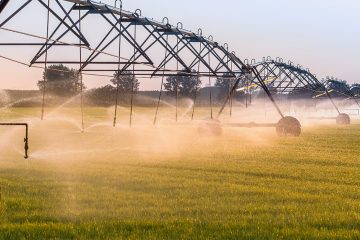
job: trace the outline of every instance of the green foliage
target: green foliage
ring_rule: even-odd
[[[234,79],[232,78],[228,78],[231,76],[228,72],[227,74],[224,74],[223,77],[220,77],[216,79],[215,86],[220,87],[223,91],[227,93],[229,89],[233,86],[234,82]]]
[[[39,81],[37,85],[42,92],[44,88],[44,82],[46,87],[46,92],[56,95],[61,96],[73,96],[80,93],[82,87],[83,91],[86,88],[84,84],[81,86],[81,79],[79,75],[77,70],[69,68],[61,64],[62,65],[52,65],[47,68],[47,71],[44,71],[43,76],[45,80]]]
[[[109,106],[114,104],[116,97],[117,91],[118,87],[118,99],[119,103],[124,104],[128,104],[130,99],[130,95],[133,91],[134,93],[138,92],[140,84],[139,80],[133,76],[131,71],[124,71],[121,76],[117,70],[113,75],[113,78],[110,80],[112,85],[109,84],[98,88],[92,89],[87,93],[87,97],[90,103],[100,106]]]
[[[91,104],[93,104],[101,106],[108,106],[113,105],[116,95],[116,88],[115,88],[111,85],[108,84],[108,85],[101,87],[89,90],[87,93],[87,98]]]
[[[231,75],[227,73],[228,74],[224,74],[223,77],[220,77],[216,79],[215,86],[220,88],[220,92],[217,97],[222,100],[228,96],[231,90],[231,89],[235,83],[235,81],[233,78],[229,78]],[[235,94],[236,96],[236,93]]]
[[[198,92],[201,86],[201,82],[199,77],[197,76],[186,76],[180,75],[184,73],[180,72],[175,76],[170,76],[166,78],[166,82],[164,84],[164,88],[170,95],[175,96],[176,94],[181,97],[189,97],[193,96],[196,92]],[[195,71],[192,72],[195,73]]]
[[[119,71],[115,71],[111,80],[112,85],[119,88],[119,92],[125,93],[136,92],[139,90],[140,83],[138,79],[133,75],[131,71],[124,71],[121,75]]]

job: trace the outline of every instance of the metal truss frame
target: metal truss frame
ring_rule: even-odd
[[[200,28],[197,33],[184,29],[181,22],[174,26],[170,24],[167,18],[160,22],[141,16],[141,10],[131,12],[115,7],[89,0],[50,0],[52,5],[46,3],[42,0],[27,0],[0,24],[0,29],[17,33],[24,34],[15,30],[4,28],[5,24],[11,20],[32,2],[37,2],[48,11],[48,14],[56,18],[59,22],[55,28],[50,31],[48,23],[47,28],[48,34],[45,40],[43,44],[30,42],[26,43],[0,43],[3,46],[41,46],[30,62],[29,66],[34,66],[52,64],[80,64],[79,72],[111,72],[118,71],[120,75],[133,75],[144,78],[171,76],[192,76],[216,78],[226,76],[230,79],[235,79],[235,87],[247,76],[253,74],[258,85],[263,88],[281,116],[283,116],[269,90],[263,80],[250,65],[245,63],[238,58],[234,52],[230,52],[227,44],[221,45],[213,40],[212,36],[204,37]],[[106,24],[109,29],[95,44],[90,41],[91,37],[79,29],[93,26],[84,26],[89,22],[85,20],[91,16],[95,17]],[[81,49],[83,58],[70,60],[58,59],[48,59],[47,53],[55,47],[77,47]],[[119,55],[113,54],[109,47],[114,45],[119,38],[133,48],[133,54],[126,56],[120,54],[121,47],[119,44]],[[75,37],[75,43],[69,43],[62,39],[70,33]],[[155,47],[166,53],[164,58],[159,59],[159,55],[152,52]],[[9,0],[2,0],[0,4],[0,16],[3,11]],[[142,41],[136,36],[140,30],[143,36]],[[99,60],[104,56],[112,58],[110,60]],[[56,11],[55,6],[61,11]],[[79,13],[75,18],[74,13]],[[45,61],[40,59],[45,56]],[[230,100],[233,91],[229,95]]]
[[[93,1],[75,0],[51,0],[54,6],[49,6],[42,0],[27,0],[0,24],[0,29],[5,30],[4,26],[32,2],[40,3],[49,13],[59,21],[56,27],[52,30],[44,43],[29,42],[25,43],[0,43],[3,46],[41,46],[30,62],[30,66],[45,63],[41,58],[54,47],[62,47],[75,46],[80,47],[89,52],[88,56],[81,62],[80,72],[112,72],[117,69],[113,66],[121,65],[120,72],[124,74],[134,65],[136,66],[132,74],[145,77],[184,75],[194,75],[218,77],[226,73],[235,79],[248,68],[233,52],[229,52],[227,46],[221,46],[210,38],[203,37],[200,29],[197,34],[183,29],[180,23],[175,27],[169,24],[166,18],[161,23],[141,16],[141,10],[133,13],[111,6]],[[88,17],[95,16],[105,22],[110,29],[93,48],[87,39],[91,38],[80,31],[79,27],[81,23],[83,28],[92,26],[84,26]],[[133,54],[119,61],[118,56],[108,49],[120,37],[135,50]],[[165,58],[157,62],[153,59],[159,56],[152,56],[150,52],[156,45],[168,53]],[[68,60],[58,59],[50,59],[45,62],[51,64],[79,64],[79,59]],[[144,40],[140,40],[130,31],[135,28],[147,35]],[[76,43],[67,43],[61,40],[71,32],[76,38]],[[175,61],[180,68],[165,69],[171,61]],[[10,0],[3,0],[0,5],[0,15]],[[96,60],[105,55],[110,56],[113,60]],[[81,17],[75,19],[74,13],[81,12]],[[197,65],[201,65],[200,71],[193,72]],[[209,64],[207,60],[210,56],[213,64]],[[95,69],[89,66],[101,66]],[[62,10],[57,12],[55,7]],[[142,66],[151,67],[146,69]],[[65,30],[61,31],[64,26]],[[171,42],[169,38],[173,38]]]

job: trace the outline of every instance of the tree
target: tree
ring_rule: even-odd
[[[191,75],[183,75],[183,72],[178,72],[178,75],[172,76],[167,77],[166,82],[164,85],[165,90],[169,93],[167,94],[173,95],[173,96],[177,94],[182,97],[189,97],[195,94],[195,92],[199,91],[199,90],[201,86],[201,82],[199,76]],[[194,74],[197,72],[193,71],[191,72]]]
[[[131,71],[124,71],[121,75],[119,71],[115,71],[111,80],[111,82],[115,87],[119,87],[119,91],[124,93],[127,92],[133,92],[131,91],[137,92],[139,89],[140,83],[132,73]]]
[[[89,99],[92,104],[103,106],[111,106],[113,103],[115,98],[116,90],[112,85],[108,84],[108,85],[93,89],[89,90],[87,94],[87,99]]]
[[[220,87],[223,91],[227,93],[229,89],[233,84],[233,79],[230,73],[224,73],[223,76],[216,79],[215,86]]]
[[[223,76],[216,79],[215,86],[220,88],[220,91],[217,97],[218,97],[219,100],[224,98],[227,97],[230,91],[230,89],[233,83],[232,79],[230,77],[232,76],[228,73],[224,73]]]
[[[52,65],[48,67],[46,71],[44,71],[43,76],[45,80],[38,81],[37,85],[42,92],[44,89],[44,84],[45,82],[46,91],[53,94],[60,96],[73,96],[81,92],[81,88],[85,89],[86,88],[83,83],[81,87],[81,82],[80,77],[77,70],[69,68],[61,64],[62,65]]]

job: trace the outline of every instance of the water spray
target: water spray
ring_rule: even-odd
[[[94,72],[113,72],[117,68],[107,66],[116,64],[119,74],[132,67],[131,77],[133,77],[132,82],[130,109],[130,128],[133,122],[134,92],[134,85],[135,75],[145,78],[173,76],[177,75],[190,76],[205,77],[209,77],[209,84],[211,88],[211,77],[218,77],[227,73],[235,80],[229,84],[231,91],[220,111],[219,116],[228,103],[232,114],[232,94],[237,88],[240,81],[249,81],[244,84],[250,85],[253,80],[258,88],[262,88],[282,118],[276,125],[272,123],[268,126],[276,126],[280,132],[290,129],[299,129],[298,121],[293,118],[284,116],[269,88],[270,85],[282,93],[288,90],[306,89],[317,93],[322,92],[322,85],[313,74],[299,66],[295,67],[292,62],[285,63],[279,57],[275,62],[269,58],[264,58],[262,63],[257,64],[251,60],[251,65],[243,63],[234,53],[229,52],[228,45],[222,46],[211,37],[207,38],[202,35],[200,30],[196,33],[183,29],[182,24],[177,27],[170,25],[168,21],[162,22],[141,16],[138,9],[134,12],[124,11],[120,5],[120,8],[94,1],[67,0],[63,1],[76,4],[67,12],[61,1],[55,1],[62,11],[53,11],[54,6],[50,7],[50,0],[39,1],[43,7],[47,9],[46,37],[39,36],[15,30],[4,28],[6,24],[32,1],[25,1],[19,8],[14,9],[4,21],[0,22],[0,30],[24,35],[30,37],[44,40],[41,49],[31,61],[29,65],[9,58],[0,57],[23,65],[45,69],[42,108],[42,119],[44,115],[48,64],[80,64],[79,73]],[[90,15],[99,17],[112,27],[102,37],[96,48],[92,48],[87,40],[81,30],[80,24],[92,23],[92,21],[82,21]],[[84,49],[90,56],[84,61],[83,59],[69,60],[61,59],[49,61],[48,52],[53,46],[66,47],[70,46]],[[113,30],[118,34],[119,38],[123,37],[134,48],[133,54],[127,57],[117,54],[109,53],[111,45],[118,38],[109,39]],[[279,85],[275,87],[267,83],[268,78],[263,76],[264,74],[277,76],[286,75],[286,78],[280,80]],[[75,44],[60,41],[70,31],[80,42]],[[60,22],[50,35],[49,18],[50,13],[60,21]],[[26,42],[21,43],[12,42],[0,44],[4,46],[36,46],[40,43]],[[154,45],[170,52],[163,58],[159,58],[158,51],[152,51]],[[74,21],[70,14],[72,10],[86,11],[86,14],[79,14],[79,21]],[[177,81],[176,92],[176,120],[178,120],[178,103],[179,87]],[[9,0],[0,0],[0,13],[2,13]],[[252,91],[251,87],[245,90],[247,101],[252,99]],[[164,63],[176,60],[176,66],[165,68]],[[112,60],[102,60],[96,58],[100,55],[110,56]],[[347,122],[347,118],[338,111],[340,116],[338,122]],[[264,126],[260,124],[250,123],[242,125],[250,127]],[[195,90],[195,98],[192,115],[193,119],[197,93]],[[189,67],[188,59],[195,57],[194,61]],[[138,63],[148,68],[134,68]],[[115,20],[107,19],[106,14],[111,14]],[[129,30],[130,26],[134,26],[134,35]],[[192,68],[198,63],[197,71],[193,72]],[[45,62],[39,60],[45,53]],[[115,109],[114,126],[116,125],[116,105]],[[66,28],[61,33],[57,33],[60,28]],[[179,73],[179,63],[184,69]],[[90,33],[89,38],[98,37]],[[99,66],[95,69],[88,66],[93,65]],[[111,76],[107,74],[96,74],[100,76]],[[210,106],[212,111],[211,95],[210,91]],[[201,53],[204,48],[208,55]],[[196,49],[200,42],[200,52]],[[211,67],[210,60],[212,58],[212,64],[216,68]],[[169,36],[168,40],[164,38],[165,35]],[[205,57],[208,57],[209,63],[207,63]],[[36,66],[45,63],[45,66]],[[142,57],[146,60],[139,61]],[[295,81],[299,82],[294,87]],[[120,59],[127,61],[122,63]],[[54,35],[59,37],[53,39]],[[120,64],[124,66],[120,69]]]
[[[267,95],[278,112],[281,117],[278,123],[258,123],[252,122],[248,123],[244,123],[226,124],[222,126],[235,127],[255,128],[262,127],[275,127],[277,132],[279,136],[292,136],[296,137],[300,136],[301,132],[301,124],[298,119],[290,116],[285,116],[276,102],[256,68],[249,67],[245,70],[249,71],[242,76],[246,78],[248,76],[245,74],[249,74],[253,73],[264,91]],[[218,119],[216,121],[212,120],[207,120],[201,124],[199,129],[203,132],[206,130],[210,133],[216,133],[217,136],[222,132],[218,129],[222,127],[221,126]],[[237,89],[242,77],[238,77],[237,81],[233,86],[228,96],[218,114],[218,118],[219,118],[228,102],[229,102],[232,96]]]
[[[28,157],[29,143],[29,128],[27,123],[0,123],[0,126],[23,126],[25,127],[25,131],[24,146],[24,153],[25,151],[24,158],[27,159],[28,159],[29,155]]]

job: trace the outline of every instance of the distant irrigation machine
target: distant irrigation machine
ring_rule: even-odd
[[[35,50],[35,54],[27,61],[20,61],[1,54],[1,58],[27,66],[47,70],[49,64],[62,64],[76,67],[80,76],[86,75],[112,77],[113,71],[118,71],[119,75],[131,75],[141,78],[153,78],[157,77],[162,79],[161,89],[157,109],[158,110],[165,77],[172,76],[195,76],[208,79],[211,86],[211,79],[225,76],[233,83],[225,102],[218,115],[207,120],[200,126],[200,130],[209,130],[214,133],[220,133],[221,124],[218,119],[240,85],[248,87],[253,86],[262,89],[281,117],[279,123],[259,124],[255,123],[239,124],[228,124],[234,127],[275,127],[280,135],[298,136],[301,132],[301,126],[299,121],[292,117],[285,116],[282,112],[269,88],[271,86],[282,92],[306,89],[315,95],[325,94],[329,99],[339,114],[339,123],[351,123],[342,119],[349,117],[340,112],[326,87],[307,70],[295,66],[291,63],[286,64],[280,59],[272,60],[268,58],[258,63],[240,60],[235,53],[230,51],[227,44],[222,45],[215,41],[212,36],[204,37],[200,28],[196,33],[184,29],[182,23],[172,26],[167,18],[160,22],[142,16],[140,9],[133,12],[123,10],[121,1],[116,0],[113,6],[89,0],[28,0],[20,1],[0,0],[0,34],[7,34],[12,35],[8,42],[0,41],[0,47],[30,47]],[[45,32],[47,36],[16,29],[10,24],[31,5],[36,5],[44,11],[46,18],[36,27]],[[114,126],[116,126],[118,101],[115,100]],[[130,128],[132,124],[132,114],[133,92],[131,95]],[[17,41],[15,36],[22,36],[23,41]],[[156,125],[158,111],[157,110],[153,121]],[[42,118],[44,117],[44,101],[43,105]]]
[[[313,74],[309,70],[304,68],[300,65],[296,65],[289,61],[286,64],[281,58],[271,59],[271,57],[267,57],[258,62],[252,59],[250,65],[254,70],[255,76],[262,79],[262,82],[266,84],[270,88],[275,90],[277,94],[288,96],[290,98],[294,98],[313,99],[324,98],[328,99],[331,104],[338,114],[338,116],[327,118],[328,119],[335,119],[337,124],[342,125],[346,125],[350,124],[350,116],[341,112],[334,100],[332,95],[333,89],[329,88],[329,85],[323,83]],[[354,99],[358,105],[356,98],[349,92],[341,93],[350,99]],[[257,82],[256,78],[253,78],[252,88],[262,87]],[[250,61],[246,60],[243,62],[247,63]],[[317,118],[321,120],[326,118]]]

